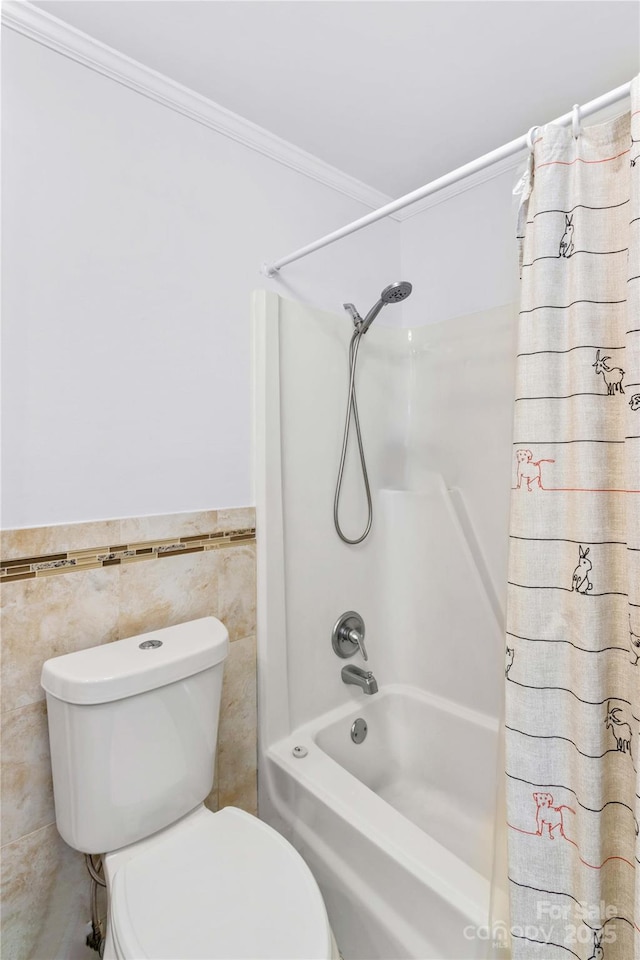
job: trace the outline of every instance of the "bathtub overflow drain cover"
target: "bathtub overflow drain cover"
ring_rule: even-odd
[[[362,718],[358,718],[353,722],[351,729],[351,738],[353,742],[358,744],[363,742],[366,738],[368,729],[366,721]]]

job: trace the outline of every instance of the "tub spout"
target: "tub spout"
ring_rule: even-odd
[[[342,668],[341,675],[342,679],[345,684],[351,684],[359,686],[365,694],[373,694],[378,692],[378,684],[372,672],[363,670],[356,666],[352,665],[348,665]]]

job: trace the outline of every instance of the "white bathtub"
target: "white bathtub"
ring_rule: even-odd
[[[345,960],[408,958],[416,960],[475,960],[484,956],[485,942],[475,936],[475,928],[487,924],[493,842],[497,721],[406,685],[389,685],[370,697],[355,693],[362,701],[332,711],[267,749],[263,773],[269,779],[261,814],[274,823],[298,848],[312,868],[323,892],[334,931]],[[349,733],[356,717],[365,718],[369,731],[363,743],[355,745]],[[303,747],[304,758],[295,757],[293,747]]]

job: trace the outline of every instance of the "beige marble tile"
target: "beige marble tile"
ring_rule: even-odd
[[[232,641],[255,634],[256,630],[256,545],[252,543],[232,546],[219,552],[219,617],[226,625]]]
[[[59,836],[55,825],[50,825],[2,847],[2,957],[13,960],[76,960],[89,955],[85,945],[83,927],[90,918],[89,885],[82,855],[68,847]]]
[[[220,808],[229,805],[237,806],[257,815],[257,745],[256,672],[256,648],[255,637],[251,636],[237,641],[231,645],[229,656],[225,664],[218,747],[218,802]]]
[[[40,683],[41,668],[45,659],[117,639],[119,566],[3,584],[1,620],[2,652],[2,708],[5,712],[45,698]]]
[[[45,702],[41,701],[2,714],[1,758],[2,774],[1,839],[3,845],[55,821],[48,732]]]
[[[121,567],[120,596],[119,637],[123,638],[209,615],[218,616],[218,568],[220,551],[173,556]]]
[[[0,531],[0,554],[3,559],[14,559],[130,543],[181,537],[228,530],[242,529],[255,526],[255,507],[241,507],[129,518],[7,530]]]
[[[218,523],[216,529],[220,531],[243,529],[255,527],[256,517],[256,512],[255,507],[239,507],[237,508],[226,508],[218,510]]]
[[[216,757],[214,773],[214,779],[211,791],[204,802],[206,807],[213,812],[216,812],[219,808],[218,768],[218,756],[216,753]]]
[[[63,524],[44,527],[5,530],[0,533],[0,553],[3,559],[12,559],[52,554],[94,547],[116,545],[120,543],[120,520],[108,520],[69,524]]]
[[[218,511],[214,510],[201,511],[122,519],[120,523],[120,534],[122,543],[130,543],[171,538],[176,538],[213,532],[218,529]]]

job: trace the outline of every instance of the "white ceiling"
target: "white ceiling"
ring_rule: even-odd
[[[625,82],[639,71],[640,4],[630,0],[364,0],[97,0],[46,0],[37,6],[391,196],[404,193],[526,132],[533,124],[541,124]]]

